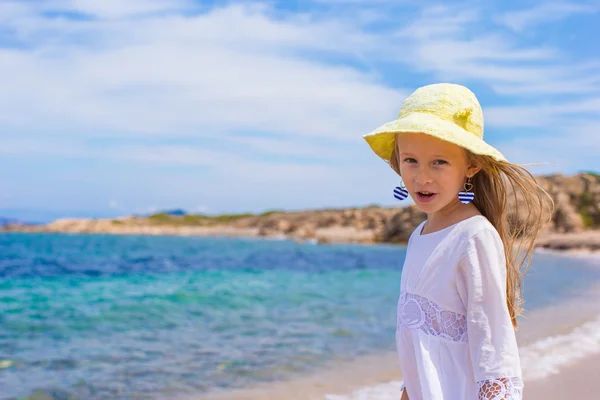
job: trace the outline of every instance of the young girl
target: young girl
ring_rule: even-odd
[[[544,200],[549,198],[530,173],[520,166],[508,162],[500,152],[483,141],[483,116],[478,100],[468,88],[452,84],[434,84],[417,89],[404,103],[397,119],[364,136],[373,151],[388,163],[404,183],[393,192],[400,201],[410,195],[427,217],[410,235],[401,280],[401,290],[397,313],[396,343],[405,384],[401,400],[509,400],[522,399],[523,384],[515,332],[518,315],[522,312],[521,279],[529,264],[536,235],[542,223]],[[525,212],[507,214],[508,198],[526,207]],[[521,246],[514,245],[517,238]]]

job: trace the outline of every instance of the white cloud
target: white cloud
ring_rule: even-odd
[[[486,125],[497,127],[534,127],[557,128],[564,132],[564,127],[583,126],[591,125],[591,127],[600,122],[597,118],[597,110],[600,109],[600,98],[596,98],[592,97],[574,101],[558,103],[557,102],[531,106],[507,106],[487,107],[484,111]],[[589,132],[592,133],[593,129]]]
[[[208,213],[210,211],[210,207],[209,207],[205,205],[197,205],[192,211],[193,213],[204,214]]]
[[[72,21],[42,18],[29,8],[29,17],[35,19],[37,28],[24,29],[22,39],[34,46],[34,50],[2,49],[0,75],[10,77],[0,89],[0,123],[10,130],[48,135],[58,130],[80,138],[119,134],[149,137],[190,136],[227,137],[233,132],[252,131],[272,132],[287,139],[245,139],[259,149],[272,148],[278,141],[286,145],[302,136],[325,137],[342,141],[352,140],[395,114],[406,92],[387,88],[371,73],[302,56],[303,51],[335,53],[360,60],[383,49],[390,49],[379,56],[383,58],[402,56],[396,62],[407,63],[414,69],[432,73],[442,80],[481,80],[501,94],[585,93],[596,90],[600,82],[600,72],[594,63],[576,68],[572,65],[553,63],[560,54],[553,48],[522,47],[492,32],[471,40],[466,33],[483,17],[476,11],[455,11],[443,6],[426,8],[413,23],[403,28],[390,40],[352,27],[351,21],[310,18],[306,15],[284,19],[270,19],[267,7],[231,5],[202,14],[187,16],[178,15],[146,16],[131,24],[129,20]],[[112,9],[97,15],[130,15],[114,2],[104,3],[88,1],[79,3],[61,2],[63,8],[85,10],[105,7]],[[62,38],[62,42],[36,42],[42,33],[49,38]],[[19,18],[4,22],[18,29],[25,25]],[[93,43],[73,44],[77,37],[93,37]],[[142,6],[159,9],[168,3],[159,1]],[[404,51],[400,51],[394,43],[397,38],[403,38]],[[142,2],[128,5],[137,10]],[[532,105],[518,108],[522,114]]]
[[[597,60],[589,59],[578,62],[566,55],[565,50],[547,45],[524,45],[516,39],[490,29],[483,13],[471,10],[464,11],[442,6],[424,8],[420,16],[398,33],[400,38],[408,39],[403,52],[397,51],[391,54],[397,54],[396,61],[408,64],[414,70],[433,74],[437,80],[467,82],[481,82],[490,87],[498,94],[528,96],[596,93],[600,88],[600,69],[597,64]]]
[[[206,150],[194,147],[169,145],[148,146],[142,145],[116,146],[105,148],[97,148],[81,143],[65,141],[58,142],[45,139],[39,141],[23,140],[9,140],[0,138],[0,154],[5,156],[18,155],[36,155],[62,160],[76,158],[91,160],[102,160],[108,165],[143,165],[155,167],[181,166],[191,168],[208,168],[209,172],[197,177],[213,187],[220,186],[225,187],[234,184],[239,187],[239,182],[249,185],[265,185],[274,187],[288,183],[303,184],[304,188],[337,180],[350,180],[358,165],[323,165],[286,159],[286,155],[293,156],[291,152],[281,152],[278,144],[274,147],[268,146],[268,150],[272,153],[283,155],[276,162],[264,161],[257,157],[225,151]],[[359,137],[355,146],[366,152],[367,147]],[[307,145],[306,152],[311,149]],[[252,190],[251,186],[247,189]]]
[[[218,213],[237,204],[267,207],[353,203],[366,204],[378,198],[393,201],[389,193],[396,181],[390,169],[369,152],[360,135],[395,117],[407,91],[396,82],[416,87],[419,81],[448,80],[488,88],[491,101],[484,103],[487,128],[544,128],[548,133],[541,156],[562,149],[565,166],[580,157],[576,145],[562,146],[560,133],[566,124],[579,126],[581,138],[594,134],[600,102],[594,95],[600,87],[600,60],[586,57],[579,61],[565,56],[565,49],[524,43],[488,26],[485,12],[440,6],[425,8],[414,17],[403,15],[412,24],[389,23],[391,18],[373,5],[356,4],[362,12],[279,14],[265,4],[232,5],[186,13],[193,5],[187,2],[48,1],[40,3],[0,2],[0,26],[13,33],[15,45],[0,48],[0,153],[7,157],[22,156],[103,161],[104,165],[126,164],[152,170],[152,178],[134,176],[134,172],[103,183],[102,189],[112,184],[120,204],[159,204],[162,209],[182,205],[192,209],[200,202]],[[535,148],[536,138],[516,142],[504,136],[497,144],[508,155],[528,154],[524,147]],[[39,12],[50,10],[71,11],[93,16],[90,20],[43,16]],[[188,175],[156,177],[155,171],[163,171],[187,169]],[[541,159],[523,157],[525,162],[546,161]],[[243,198],[231,198],[233,187]],[[598,144],[588,141],[586,152]]]
[[[6,156],[23,156],[28,155],[36,157],[41,156],[66,157],[72,156],[77,157],[88,157],[92,156],[90,150],[80,144],[67,141],[61,139],[55,140],[23,138],[13,137],[5,132],[2,135],[0,132],[0,154]]]
[[[572,95],[593,94],[597,93],[600,86],[600,75],[577,78],[574,73],[574,78],[564,81],[559,77],[554,81],[549,80],[545,81],[528,83],[511,83],[493,84],[492,88],[499,94],[515,96],[544,95],[551,95],[555,94],[568,95]]]
[[[212,135],[213,131],[257,130],[296,135],[323,135],[345,140],[371,127],[373,118],[387,116],[401,101],[402,93],[379,84],[368,74],[343,66],[307,59],[294,54],[303,50],[338,52],[353,57],[354,45],[370,41],[369,35],[352,31],[352,27],[330,22],[307,22],[301,18],[284,22],[272,20],[258,7],[231,6],[195,16],[167,16],[142,18],[132,21],[56,21],[35,16],[37,30],[24,30],[23,40],[35,49],[1,49],[0,75],[10,77],[9,82],[0,88],[0,123],[13,128],[35,132],[61,131],[94,136],[117,131],[130,135]],[[52,40],[37,42],[42,33],[49,38],[62,38],[57,44]],[[93,37],[93,43],[76,44],[79,37]],[[22,29],[19,19],[8,23]]]
[[[145,215],[149,214],[153,214],[159,211],[162,208],[153,205],[152,206],[148,206],[144,208],[139,208],[134,212],[137,214]]]
[[[119,0],[31,0],[27,3],[20,1],[3,0],[0,4],[0,10],[4,11],[4,16],[8,13],[13,16],[17,15],[26,16],[31,13],[27,12],[33,7],[42,12],[67,13],[79,13],[89,17],[109,19],[127,18],[152,14],[171,12],[197,8],[192,0],[129,0],[125,1]]]
[[[374,4],[385,4],[398,3],[401,1],[395,0],[312,0],[318,3],[322,3],[340,5],[351,5],[370,6]]]
[[[461,10],[457,12],[453,12],[446,6],[438,5],[440,6],[429,6],[422,9],[419,16],[403,27],[397,32],[397,36],[401,38],[416,38],[425,39],[444,35],[460,33],[464,30],[464,25],[475,22],[480,18],[480,14],[474,9],[468,10]]]
[[[527,168],[535,175],[553,173],[558,171],[570,173],[574,173],[587,168],[598,170],[592,167],[596,162],[600,149],[600,140],[596,139],[596,133],[600,128],[600,122],[594,124],[587,124],[581,127],[575,127],[563,126],[562,133],[546,133],[532,137],[524,135],[507,142],[498,148],[505,154],[510,155],[510,161],[517,163],[546,163],[544,165]]]
[[[102,18],[119,18],[135,16],[152,13],[160,13],[178,11],[188,8],[195,9],[193,1],[183,0],[129,0],[125,1],[119,0],[71,0],[66,2],[68,9],[90,15]],[[63,1],[57,2],[52,0],[51,4],[56,3],[59,7]]]
[[[362,147],[363,143],[363,139],[358,135],[349,138],[348,142],[343,146],[334,146],[335,141],[319,140],[316,138],[307,138],[307,140],[302,140],[296,137],[280,138],[270,138],[246,136],[244,137],[234,137],[230,139],[230,143],[236,143],[246,146],[242,153],[248,153],[270,155],[285,157],[297,157],[311,159],[316,159],[334,161],[341,161],[348,159],[347,154],[353,147]],[[352,138],[355,143],[350,141]]]
[[[555,3],[543,3],[536,7],[522,10],[508,12],[501,15],[496,18],[497,22],[517,32],[520,32],[528,28],[543,24],[560,20],[576,14],[587,13],[596,13],[600,8],[596,5],[592,5],[561,2]]]

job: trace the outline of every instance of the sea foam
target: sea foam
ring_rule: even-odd
[[[600,353],[600,314],[596,318],[592,319],[577,327],[568,333],[544,338],[526,346],[520,350],[520,354],[524,381],[541,379],[558,373],[562,367],[572,364],[585,357],[596,353]]]

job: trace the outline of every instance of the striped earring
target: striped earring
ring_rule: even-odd
[[[396,187],[395,187],[393,192],[396,199],[401,201],[407,198],[408,196],[408,191],[405,187],[402,181],[401,181],[400,186]]]
[[[464,185],[464,191],[459,192],[458,197],[460,201],[464,204],[467,204],[473,201],[475,196],[473,192],[471,192],[473,185],[471,182],[471,178],[468,178],[466,183]]]

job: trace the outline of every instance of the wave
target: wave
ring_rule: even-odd
[[[545,378],[559,373],[561,369],[591,355],[600,353],[600,314],[597,317],[584,323],[567,333],[543,338],[521,348],[520,354],[523,377],[526,382]],[[392,381],[386,383],[365,387],[347,394],[329,394],[325,396],[325,400],[399,400],[402,381]]]
[[[329,394],[325,396],[325,400],[398,400],[400,397],[402,381],[393,381],[384,383],[359,389],[349,394]]]
[[[572,364],[592,354],[600,353],[600,314],[594,319],[590,320],[577,327],[567,334],[546,337],[526,346],[520,350],[520,354],[523,372],[524,380],[528,381],[544,378],[558,373],[561,367]]]

